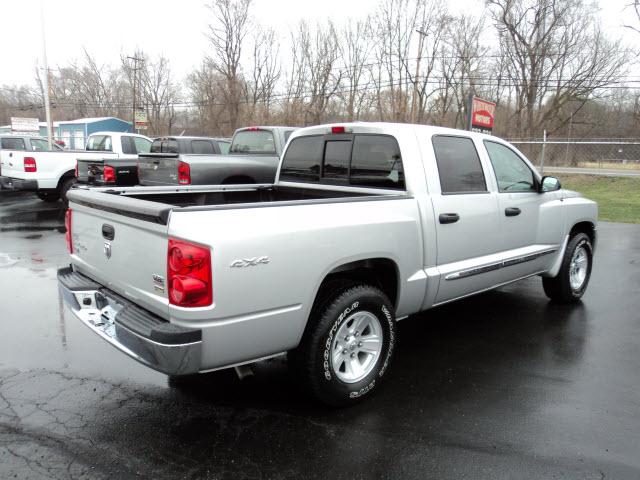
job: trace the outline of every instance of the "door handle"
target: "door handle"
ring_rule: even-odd
[[[457,222],[460,218],[460,216],[456,213],[444,213],[439,215],[439,223],[444,224],[449,224]]]
[[[519,215],[521,212],[521,210],[519,208],[515,207],[510,207],[505,209],[505,215],[510,217]]]

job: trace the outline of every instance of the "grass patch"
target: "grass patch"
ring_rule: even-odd
[[[599,207],[599,220],[604,221],[631,223],[640,223],[640,178],[628,177],[612,177],[592,175],[579,175],[557,174],[564,188],[577,191],[586,197],[597,202]]]

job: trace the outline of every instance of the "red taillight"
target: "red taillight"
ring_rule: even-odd
[[[113,167],[109,166],[104,166],[103,171],[103,181],[106,182],[115,182],[115,170]]]
[[[346,130],[344,126],[332,126],[331,129],[331,133],[334,134],[341,134],[346,133]]]
[[[27,172],[37,172],[37,167],[35,158],[31,157],[24,157],[23,163],[24,165],[24,171]]]
[[[169,299],[170,304],[185,307],[199,307],[211,305],[212,301],[212,277],[210,252],[209,248],[180,240],[169,239],[167,259],[167,271]]]
[[[72,232],[72,210],[67,208],[65,215],[65,225],[66,229],[65,238],[67,245],[68,250],[71,255],[73,253]]]
[[[78,162],[76,162],[75,168],[75,172],[74,174],[77,179],[78,177]]]
[[[188,185],[191,183],[190,172],[190,168],[189,164],[179,160],[178,165],[178,183],[182,185]]]
[[[244,130],[248,131],[259,131],[260,129],[259,127],[255,126],[251,127],[249,127]]]

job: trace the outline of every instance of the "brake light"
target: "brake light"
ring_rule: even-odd
[[[188,185],[191,183],[190,172],[190,168],[189,164],[179,160],[178,165],[178,183],[182,185]]]
[[[249,127],[244,130],[248,131],[259,131],[260,129],[259,127],[255,126],[251,127]]]
[[[71,255],[73,253],[72,232],[72,210],[67,208],[65,215],[65,225],[66,229],[65,238],[67,245],[68,250]]]
[[[170,304],[183,307],[201,307],[211,305],[213,299],[212,288],[212,273],[210,252],[209,248],[188,242],[169,238],[167,261],[167,272],[169,300]]]
[[[106,182],[115,182],[115,170],[113,167],[109,166],[104,166],[103,171],[103,181]]]
[[[78,162],[76,161],[75,169],[75,173],[74,174],[77,179],[78,177]]]
[[[23,163],[25,172],[37,172],[37,167],[35,158],[31,157],[24,157]]]

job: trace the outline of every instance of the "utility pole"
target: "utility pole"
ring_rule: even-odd
[[[137,72],[139,70],[138,63],[144,62],[143,58],[137,56],[137,55],[126,57],[131,60],[132,60],[134,65],[133,70],[133,89],[132,122],[132,128],[134,133],[138,133],[135,127],[136,117],[136,94]]]
[[[45,28],[44,13],[43,0],[40,0],[41,25],[42,33],[42,50],[44,70],[43,92],[45,107],[45,112],[47,128],[48,145],[50,150],[53,150],[53,136],[50,106],[49,85],[49,73],[46,50],[46,41]]]
[[[417,29],[415,30],[419,35],[418,48],[418,52],[416,66],[416,70],[414,80],[414,89],[412,98],[411,117],[411,123],[416,123],[416,104],[418,92],[418,86],[419,76],[421,57],[422,57],[423,39],[429,34],[421,30]]]

